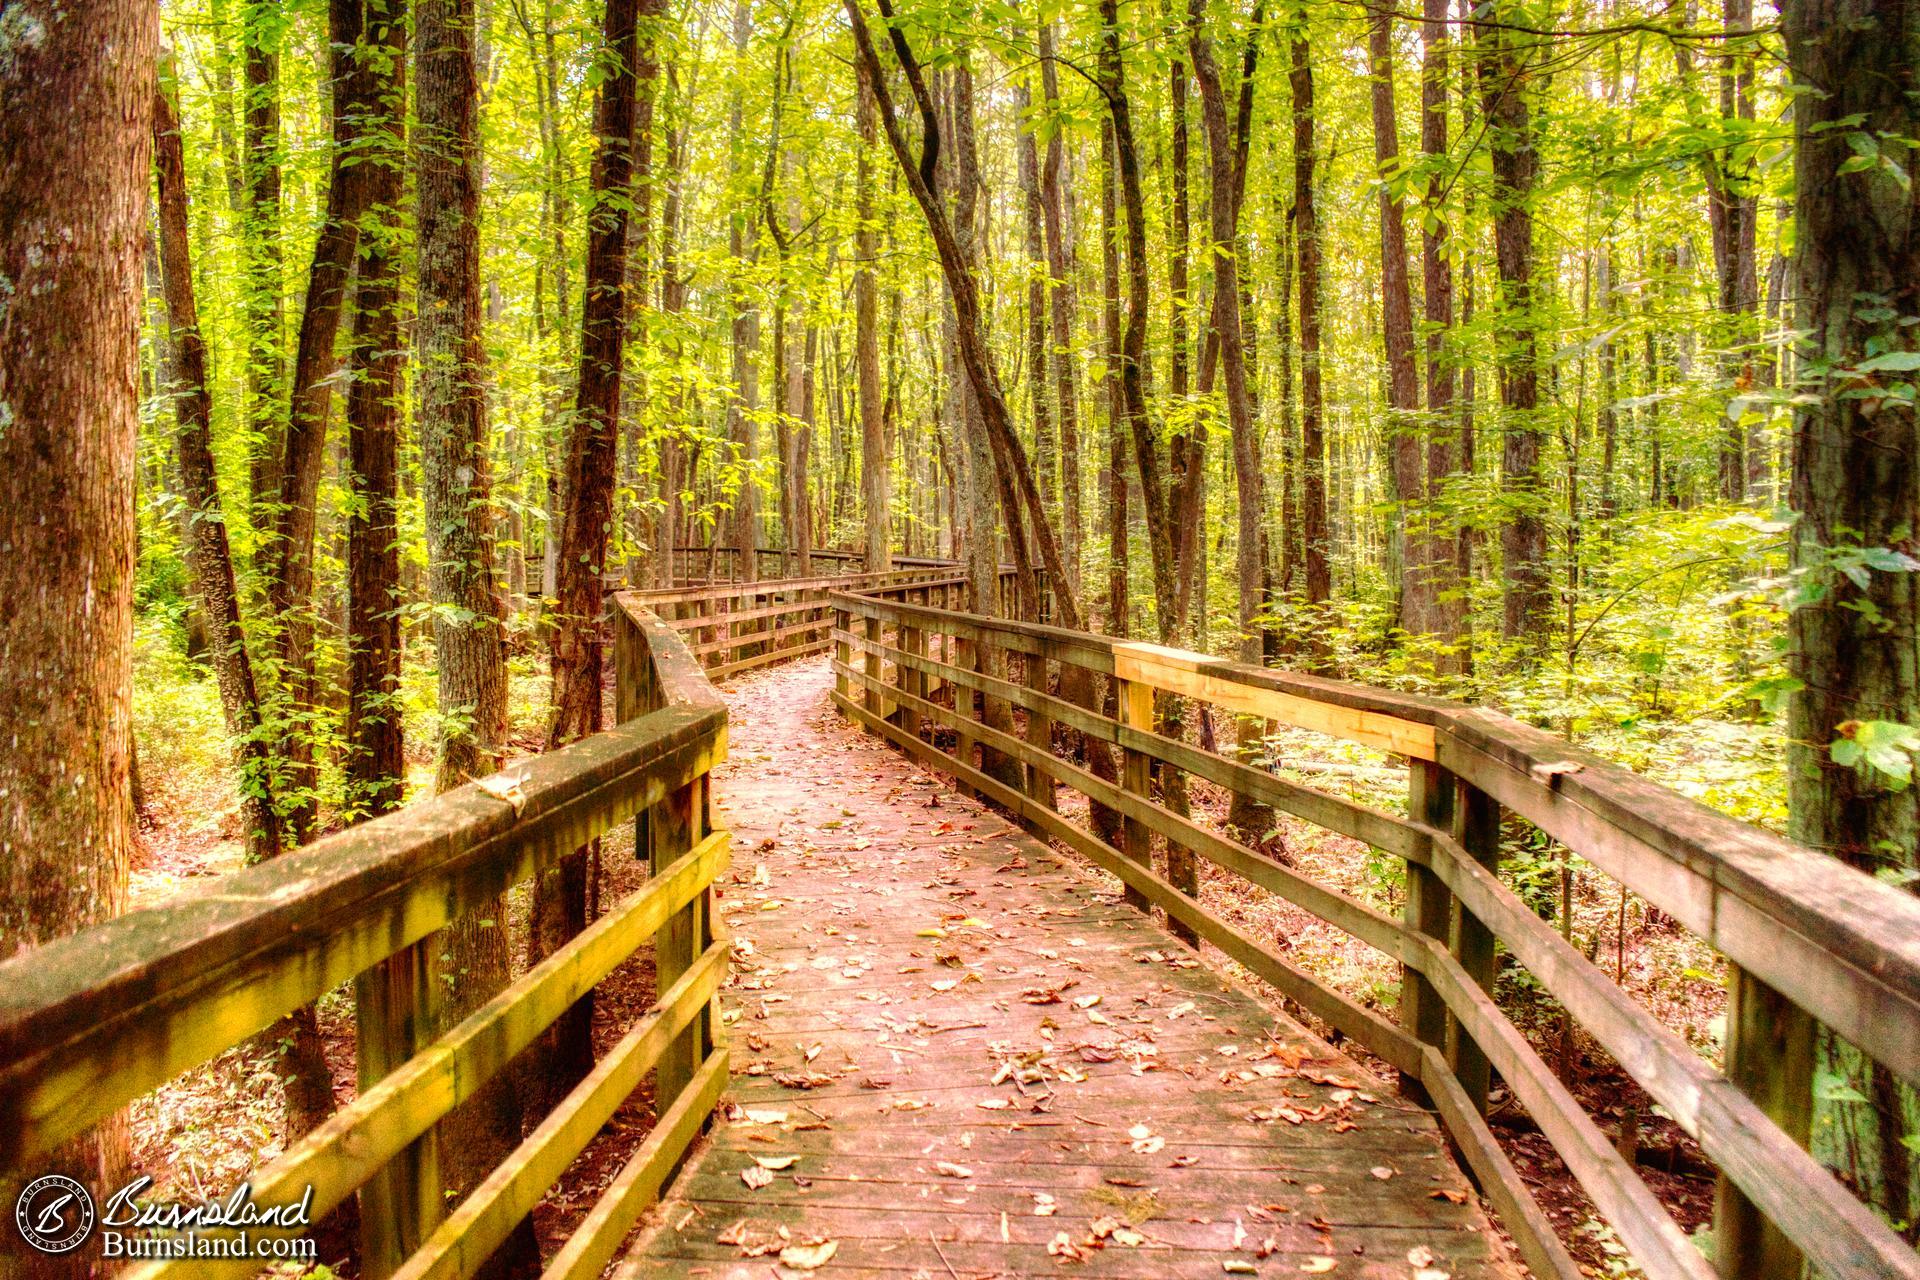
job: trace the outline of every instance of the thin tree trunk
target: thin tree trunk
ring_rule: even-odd
[[[1477,27],[1481,59],[1481,80],[1491,146],[1496,254],[1501,294],[1497,357],[1504,414],[1502,478],[1508,509],[1501,533],[1505,583],[1503,636],[1535,655],[1547,639],[1552,604],[1540,456],[1543,435],[1538,418],[1539,382],[1536,323],[1533,313],[1533,202],[1538,166],[1529,108],[1527,54],[1517,34],[1501,26]]]
[[[389,0],[329,0],[332,91],[332,150],[327,206],[312,256],[291,382],[275,534],[266,551],[268,615],[278,627],[282,694],[295,721],[283,744],[293,790],[304,794],[289,808],[288,827],[295,844],[310,838],[315,806],[311,796],[314,780],[311,734],[298,721],[314,713],[314,552],[318,498],[337,357],[335,344],[359,239],[359,224],[368,202],[368,183],[377,166],[361,163],[363,121],[378,108],[376,62],[390,45],[395,20]]]
[[[1423,516],[1415,507],[1426,494],[1426,468],[1420,445],[1418,422],[1420,399],[1402,196],[1395,193],[1390,180],[1399,158],[1398,124],[1393,79],[1391,9],[1377,7],[1369,14],[1369,51],[1375,158],[1379,174],[1379,212],[1381,251],[1382,333],[1387,366],[1387,428],[1400,566],[1400,627],[1424,646],[1436,632],[1426,571],[1430,553]]]
[[[875,232],[871,152],[876,140],[875,106],[863,62],[856,67],[857,93],[856,117],[860,146],[856,170],[855,298],[856,308],[856,359],[861,428],[866,570],[876,572],[891,569],[890,507],[891,503],[879,357],[877,288],[874,269],[878,240]]]
[[[1048,136],[1042,174],[1043,211],[1048,256],[1052,378],[1056,386],[1061,453],[1062,520],[1066,563],[1074,593],[1080,591],[1083,556],[1084,524],[1080,465],[1079,404],[1073,345],[1076,313],[1073,277],[1074,248],[1068,239],[1065,205],[1067,180],[1063,128],[1059,115],[1059,89],[1052,22],[1040,26],[1040,50],[1044,96],[1053,120]]]
[[[604,639],[600,621],[618,439],[617,421],[625,338],[625,266],[628,198],[632,176],[639,0],[608,0],[604,18],[601,79],[595,107],[596,154],[594,158],[575,413],[566,456],[566,508],[562,530],[556,621],[550,638],[553,720],[546,745],[552,750],[592,734],[603,726]],[[587,924],[588,848],[569,854],[541,877],[534,895],[529,955],[535,962],[555,953]],[[592,1067],[592,993],[587,994],[558,1021],[544,1043],[546,1101],[559,1098]],[[648,18],[656,17],[662,0],[646,0]]]
[[[272,506],[279,499],[282,440],[281,397],[284,378],[282,278],[280,131],[277,37],[280,18],[277,7],[260,0],[249,0],[242,6],[245,96],[243,118],[245,199],[242,226],[246,264],[247,380],[252,455],[251,498],[254,524],[263,529],[270,528]]]
[[[1464,469],[1455,411],[1455,356],[1450,343],[1454,288],[1445,208],[1446,178],[1438,159],[1447,155],[1449,49],[1448,0],[1423,0],[1422,151],[1434,167],[1426,187],[1422,237],[1423,302],[1426,325],[1426,394],[1429,425],[1426,486],[1427,549],[1424,564],[1425,588],[1431,603],[1433,629],[1439,642],[1433,659],[1437,673],[1462,674],[1469,662],[1470,630],[1466,612],[1465,565],[1445,533],[1442,512],[1448,484]]]
[[[1326,603],[1331,595],[1326,475],[1327,461],[1323,430],[1323,397],[1321,367],[1320,264],[1321,247],[1316,214],[1313,76],[1309,41],[1303,32],[1291,41],[1291,71],[1294,148],[1294,223],[1296,250],[1301,380],[1301,451],[1300,517],[1306,603],[1313,607]]]
[[[731,525],[741,581],[758,579],[759,495],[754,475],[758,458],[758,382],[759,314],[744,274],[757,258],[757,247],[750,252],[747,243],[749,218],[747,201],[739,198],[731,202],[729,233],[731,331],[730,336],[732,393],[727,414],[727,434],[738,475]],[[729,145],[736,185],[744,171],[744,68],[738,66],[729,115]],[[734,55],[743,65],[753,29],[751,0],[736,0],[733,23]]]
[[[177,423],[176,446],[182,495],[188,509],[184,523],[187,558],[202,612],[212,633],[208,648],[236,770],[247,862],[254,863],[274,856],[280,849],[280,821],[274,805],[271,756],[260,731],[263,718],[240,604],[211,443],[213,403],[208,381],[206,345],[200,330],[190,256],[184,153],[169,73],[152,104],[161,275],[170,337],[170,381]]]
[[[413,153],[417,199],[418,316],[415,327],[419,438],[441,731],[435,791],[443,792],[496,771],[508,748],[504,617],[495,575],[479,237],[482,166],[473,0],[419,0],[415,32],[417,128]],[[505,986],[512,974],[505,897],[466,915],[444,930],[432,953],[438,979],[437,1026],[451,1028]],[[441,1122],[441,1146],[448,1188],[457,1194],[470,1190],[519,1143],[522,1116],[513,1080],[502,1075]],[[482,1273],[503,1277],[538,1269],[538,1244],[529,1218],[523,1220]]]

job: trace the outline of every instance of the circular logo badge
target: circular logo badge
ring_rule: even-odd
[[[96,1221],[95,1207],[89,1191],[75,1179],[56,1174],[41,1177],[28,1184],[17,1199],[14,1214],[16,1225],[25,1242],[43,1254],[58,1255],[70,1252],[81,1245],[91,1233]]]

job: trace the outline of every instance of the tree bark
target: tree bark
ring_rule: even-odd
[[[1464,469],[1455,410],[1455,355],[1450,349],[1454,289],[1445,206],[1447,179],[1439,158],[1447,155],[1449,49],[1448,0],[1423,0],[1422,151],[1434,168],[1426,185],[1422,240],[1423,307],[1426,324],[1426,394],[1429,428],[1426,467],[1428,539],[1424,567],[1425,585],[1438,644],[1433,658],[1436,673],[1462,674],[1470,664],[1470,638],[1465,587],[1464,535],[1448,540],[1441,513],[1449,482]]]
[[[729,256],[732,273],[728,288],[731,313],[730,337],[732,394],[727,411],[727,433],[738,478],[730,524],[741,580],[752,581],[758,579],[759,497],[755,474],[758,458],[758,350],[760,343],[759,314],[744,273],[757,257],[757,247],[748,249],[749,203],[738,187],[747,168],[744,150],[744,63],[753,28],[751,0],[737,0],[733,20],[733,40],[737,69],[729,116],[729,148],[736,187],[729,222]]]
[[[562,529],[556,621],[550,638],[553,718],[547,744],[549,751],[592,734],[603,727],[604,640],[600,621],[615,473],[625,326],[625,266],[628,198],[632,172],[639,0],[608,0],[604,18],[601,79],[595,107],[596,152],[594,158],[575,413],[566,456],[566,507]],[[529,959],[537,961],[553,954],[587,925],[588,849],[573,852],[541,877],[534,894]],[[587,994],[562,1017],[545,1039],[547,1101],[559,1098],[592,1067],[592,993]],[[646,0],[649,18],[657,14],[662,0]]]
[[[876,140],[875,108],[864,62],[856,67],[856,120],[860,145],[856,169],[855,299],[856,309],[856,359],[861,428],[866,570],[874,572],[891,569],[889,460],[887,456],[879,355],[877,286],[874,266],[878,250],[875,228],[871,152]]]
[[[1851,136],[1863,131],[1885,148],[1920,134],[1920,5],[1913,0],[1794,0],[1781,9],[1789,63],[1800,92],[1794,95],[1798,366],[1807,393],[1795,412],[1791,506],[1800,515],[1792,534],[1792,563],[1827,592],[1792,610],[1788,669],[1803,683],[1788,700],[1790,836],[1868,871],[1913,869],[1920,840],[1920,792],[1868,767],[1850,767],[1835,759],[1835,744],[1872,733],[1877,722],[1920,725],[1920,579],[1907,566],[1875,566],[1863,588],[1833,568],[1834,555],[1867,547],[1920,555],[1920,460],[1913,399],[1877,393],[1881,387],[1913,382],[1920,295],[1920,193],[1889,167],[1848,168]],[[1900,1141],[1914,1114],[1913,1095],[1885,1072],[1836,1047],[1835,1056],[1876,1106],[1831,1105],[1815,1130],[1871,1129],[1855,1136],[1857,1159],[1835,1159],[1893,1221],[1911,1221],[1915,1202],[1911,1155]]]
[[[0,719],[10,738],[0,758],[0,884],[0,956],[12,956],[121,913],[133,851],[131,693],[139,368],[138,331],[158,11],[144,0],[71,0],[58,6],[22,0],[7,9],[8,48],[0,66],[0,277],[9,282],[0,320],[0,465],[9,498],[0,508],[0,578],[8,605],[0,617]],[[115,1118],[30,1171],[67,1173],[95,1186],[118,1186],[127,1161],[123,1123]],[[77,1252],[18,1264],[26,1276],[85,1276],[92,1260]],[[0,1194],[14,1204],[16,1171],[0,1172]]]
[[[159,253],[169,335],[170,381],[177,424],[176,447],[182,496],[188,509],[185,521],[187,559],[202,613],[212,634],[208,649],[235,765],[247,860],[251,864],[275,856],[280,850],[280,821],[274,805],[271,756],[260,732],[262,713],[241,610],[211,443],[213,403],[209,387],[206,345],[200,329],[191,265],[184,151],[169,73],[152,101]]]
[[[1159,454],[1158,433],[1148,413],[1146,401],[1146,343],[1150,294],[1143,193],[1119,46],[1117,0],[1101,0],[1103,36],[1101,75],[1113,126],[1115,156],[1124,210],[1127,272],[1127,321],[1118,357],[1124,417],[1132,441],[1149,544],[1157,636],[1164,645],[1178,639],[1180,624],[1175,605],[1176,568],[1167,491]]]
[[[502,604],[494,570],[494,546],[479,241],[482,168],[473,0],[418,0],[415,33],[417,127],[413,153],[417,211],[418,318],[415,324],[417,413],[440,719],[437,793],[496,772],[507,750],[507,685]],[[453,923],[433,948],[438,991],[437,1026],[452,1027],[504,987],[512,976],[507,904],[504,896]],[[512,1079],[502,1075],[451,1114],[439,1127],[447,1187],[458,1195],[472,1189],[520,1141],[521,1111]],[[538,1246],[530,1219],[524,1219],[482,1274],[513,1276],[538,1269]]]
[[[359,222],[368,204],[368,182],[376,166],[360,163],[361,140],[366,118],[377,109],[376,52],[388,47],[395,18],[388,0],[329,0],[332,97],[332,143],[327,206],[312,256],[290,390],[276,527],[266,554],[268,615],[278,627],[281,692],[293,721],[282,743],[295,796],[289,797],[288,827],[295,844],[310,838],[315,806],[312,796],[314,780],[311,734],[298,721],[313,714],[314,554],[318,496],[337,356],[334,348],[359,239]]]
[[[1503,410],[1502,485],[1508,509],[1500,534],[1505,576],[1503,634],[1533,660],[1546,641],[1552,604],[1540,459],[1542,432],[1538,419],[1539,383],[1536,325],[1533,309],[1533,200],[1539,165],[1528,103],[1529,57],[1518,33],[1499,25],[1478,26],[1481,84],[1491,149],[1496,256],[1500,288],[1497,358]]]
[[[1039,27],[1043,91],[1052,119],[1042,170],[1043,213],[1047,244],[1051,333],[1051,374],[1056,387],[1061,453],[1062,521],[1066,565],[1076,595],[1081,587],[1084,528],[1080,458],[1078,389],[1074,356],[1075,302],[1073,275],[1074,248],[1067,236],[1065,149],[1062,140],[1064,125],[1059,116],[1059,88],[1052,22],[1046,21]]]
[[[365,122],[368,203],[356,294],[350,358],[348,481],[354,500],[347,517],[348,563],[347,657],[349,697],[346,736],[347,811],[351,820],[397,809],[403,799],[405,767],[402,746],[402,709],[398,701],[400,658],[400,594],[397,505],[398,435],[404,354],[401,349],[399,267],[405,154],[405,0],[390,0],[371,111]]]
[[[1331,597],[1321,356],[1320,273],[1321,246],[1316,213],[1314,84],[1309,40],[1303,32],[1291,40],[1291,81],[1294,143],[1294,214],[1301,384],[1301,462],[1300,512],[1305,598],[1310,607],[1326,603]]]
[[[1431,549],[1424,528],[1427,516],[1415,508],[1426,495],[1426,469],[1418,432],[1420,397],[1414,346],[1414,326],[1402,198],[1392,187],[1399,156],[1398,126],[1393,77],[1391,9],[1376,6],[1369,16],[1369,53],[1375,157],[1380,182],[1379,211],[1381,254],[1382,331],[1387,367],[1387,430],[1395,504],[1395,529],[1400,545],[1400,627],[1424,646],[1436,632],[1426,571]]]
[[[280,122],[278,71],[278,7],[263,0],[247,0],[242,7],[245,93],[243,119],[245,202],[241,212],[247,275],[245,293],[248,344],[247,385],[252,441],[251,508],[257,528],[271,528],[272,507],[279,499],[281,452],[284,446],[280,404],[284,378],[282,276]]]

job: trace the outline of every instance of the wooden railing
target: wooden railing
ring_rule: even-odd
[[[637,606],[615,609],[619,725],[549,754],[512,762],[498,782],[462,787],[218,880],[203,891],[121,917],[0,964],[0,1169],[22,1172],[129,1101],[240,1042],[350,979],[354,981],[361,1075],[358,1097],[250,1179],[256,1204],[294,1203],[310,1185],[315,1219],[360,1191],[364,1274],[418,1279],[472,1276],[652,1071],[659,1120],[546,1269],[547,1280],[597,1277],[700,1130],[729,1078],[713,1006],[728,963],[727,944],[712,937],[711,885],[728,864],[729,841],[708,819],[708,775],[725,754],[727,711],[673,629]],[[637,819],[638,847],[653,872],[647,883],[458,1024],[434,1036],[433,935],[625,821]],[[659,999],[479,1186],[449,1212],[439,1184],[436,1126],[651,938]],[[259,1262],[178,1261],[142,1265],[140,1276],[258,1270]]]
[[[1920,1276],[1920,1256],[1805,1151],[1808,1080],[1804,1055],[1782,1055],[1769,1018],[1728,1014],[1730,1079],[1629,997],[1518,898],[1498,877],[1503,815],[1524,818],[1706,940],[1735,966],[1737,992],[1790,1002],[1911,1084],[1920,1082],[1920,901],[1834,860],[1725,817],[1571,745],[1488,710],[1243,665],[1161,647],[926,607],[899,589],[835,596],[835,703],[847,716],[958,780],[1123,880],[1130,902],[1154,907],[1401,1072],[1409,1091],[1428,1100],[1536,1274],[1572,1280],[1581,1274],[1485,1123],[1490,1075],[1497,1070],[1646,1274],[1656,1280],[1790,1280],[1807,1260],[1831,1280]],[[1716,1270],[1491,997],[1497,946],[1531,974],[1702,1148],[1721,1172]],[[1398,960],[1404,972],[1397,1022],[1351,999],[1205,907],[1152,865],[1152,836],[1281,897]],[[1410,776],[1407,817],[1305,787],[1158,732],[1154,703],[1172,696],[1331,735],[1403,756]],[[1196,776],[1405,860],[1406,909],[1400,920],[1325,886],[1156,802],[1154,780]],[[1062,816],[1054,798],[1062,784],[1118,817],[1112,843]],[[1079,740],[1120,763],[1107,780],[1060,751]],[[975,749],[1019,762],[1020,786],[988,771]],[[1099,679],[1113,680],[1117,720],[1083,692]],[[1000,679],[986,654],[1019,655]],[[1025,712],[1024,731],[1011,732],[1010,707]]]
[[[964,583],[952,565],[936,562],[883,572],[744,583],[693,584],[664,589],[622,593],[621,598],[660,615],[685,640],[712,680],[720,681],[747,670],[823,651],[831,645],[831,592],[915,584],[944,606],[960,602]],[[1002,591],[1010,595],[1014,575],[1009,571],[1002,573]]]

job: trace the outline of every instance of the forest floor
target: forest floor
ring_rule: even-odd
[[[134,1166],[154,1175],[158,1195],[199,1197],[223,1193],[283,1146],[277,1092],[264,1059],[244,1046],[230,1051],[133,1104]],[[1722,1005],[1719,962],[1705,947],[1586,866],[1569,877],[1575,942],[1640,1002],[1712,1057]],[[1606,1129],[1631,1133],[1642,1174],[1685,1229],[1701,1227],[1710,1215],[1713,1179],[1698,1150],[1585,1035],[1565,1032],[1556,1004],[1511,970],[1502,975],[1497,997]],[[133,871],[132,906],[148,906],[240,866],[237,811],[221,769],[177,767],[177,753],[147,771],[142,820],[143,857]],[[1209,906],[1370,1006],[1390,1009],[1397,998],[1399,971],[1389,960],[1297,908],[1203,863],[1202,893]],[[1494,1128],[1577,1257],[1599,1276],[1619,1273],[1618,1247],[1524,1111],[1495,1086]],[[1389,911],[1399,911],[1399,870],[1367,847],[1281,815],[1266,842],[1267,851],[1323,883]],[[1404,777],[1383,758],[1309,734],[1282,733],[1269,743],[1276,770],[1300,781],[1391,810]],[[644,1090],[633,1098],[543,1205],[536,1222],[548,1243],[563,1237],[652,1124],[651,1099]],[[818,661],[742,676],[724,689],[741,722],[780,725],[799,715],[839,722],[825,702],[825,662]],[[644,951],[608,981],[596,1008],[596,1034],[603,1044],[643,1010],[652,995],[651,959]],[[343,988],[322,999],[319,1008],[339,1098],[353,1096],[351,990]],[[603,842],[601,901],[613,902],[643,880],[627,831]],[[1521,888],[1551,918],[1563,887],[1550,849]],[[322,1242],[340,1274],[354,1274],[351,1220],[341,1220]],[[1224,825],[1226,794],[1198,783],[1191,792],[1195,817],[1211,825]],[[721,803],[753,761],[736,738],[735,754],[720,776]],[[1083,862],[1080,869],[1104,890],[1117,893],[1119,883]],[[793,710],[793,689],[818,690],[817,704]],[[409,764],[424,778],[432,761],[418,750]],[[843,785],[821,759],[819,784]],[[516,749],[537,750],[537,735],[528,731]]]

